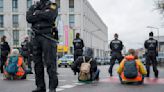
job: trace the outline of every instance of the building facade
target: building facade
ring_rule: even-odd
[[[95,54],[93,55],[96,57],[101,57],[106,55],[108,42],[108,31],[107,27],[96,12],[95,11],[87,0],[52,0],[55,1],[58,5],[58,7],[59,15],[56,22],[58,27],[60,40],[59,47],[64,48],[66,53],[72,53],[73,49],[73,47],[72,42],[75,37],[76,32],[77,33],[81,33],[81,37],[84,41],[85,45],[85,47],[88,47],[93,48]],[[7,40],[12,47],[20,46],[20,44],[30,31],[30,26],[26,21],[26,12],[29,7],[38,0],[0,0],[0,37],[1,35],[5,35],[7,36]]]
[[[6,35],[7,36],[7,40],[9,43],[11,47],[19,47],[21,42],[22,42],[27,35],[28,33],[28,26],[29,28],[31,27],[27,24],[26,19],[26,12],[28,8],[32,5],[32,0],[0,0],[0,38],[2,35]]]

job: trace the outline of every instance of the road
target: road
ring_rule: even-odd
[[[59,80],[59,87],[57,88],[57,92],[164,92],[164,68],[159,68],[160,72],[159,79],[155,79],[152,72],[151,78],[146,78],[145,80],[145,84],[143,85],[137,86],[139,85],[121,85],[118,79],[117,74],[118,73],[114,72],[114,76],[113,77],[109,77],[109,75],[107,71],[109,66],[99,66],[99,67],[101,71],[100,76],[100,80],[99,82],[87,83],[88,84],[78,82],[77,80],[77,76],[74,76],[73,73],[70,68],[58,68],[59,76],[58,74]],[[0,92],[31,92],[31,90],[35,89],[35,82],[34,75],[28,75],[28,76],[27,80],[13,80],[15,81],[7,80],[3,80],[3,76],[4,75],[0,74]],[[47,83],[48,84],[48,77],[46,73],[45,78]],[[114,68],[115,71],[118,66],[116,65]],[[47,86],[48,89],[48,85],[47,84]],[[46,91],[48,92],[48,90]]]

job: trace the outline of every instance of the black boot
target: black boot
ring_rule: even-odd
[[[155,74],[155,78],[158,78],[158,71],[156,71]]]
[[[56,89],[50,89],[49,92],[56,92]]]
[[[45,88],[41,88],[39,87],[37,88],[31,92],[46,92],[46,89]]]

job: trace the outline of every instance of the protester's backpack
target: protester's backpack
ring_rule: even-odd
[[[79,80],[82,81],[86,81],[91,79],[90,70],[91,66],[90,62],[92,61],[92,57],[87,63],[84,56],[83,58],[83,62],[84,61],[81,65],[80,67]]]
[[[8,64],[5,68],[7,72],[7,73],[15,75],[18,71],[18,64],[17,66],[18,60],[18,56],[11,56],[10,58],[9,56]]]
[[[124,76],[127,78],[131,78],[129,79],[133,78],[136,78],[138,75],[138,71],[137,67],[136,62],[135,60],[130,60],[132,61],[125,61],[124,66]]]

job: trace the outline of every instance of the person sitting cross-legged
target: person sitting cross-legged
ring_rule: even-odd
[[[148,73],[147,72],[144,67],[142,63],[138,58],[136,55],[136,54],[135,50],[131,49],[127,52],[129,52],[129,55],[125,56],[123,60],[121,62],[117,72],[118,72],[120,79],[121,83],[124,84],[129,83],[133,83],[142,84],[144,80],[144,76]]]
[[[23,57],[19,54],[19,50],[17,49],[13,49],[10,54],[4,67],[4,75],[5,79],[12,80],[22,79],[26,79],[26,69],[25,64],[23,60]]]
[[[74,64],[71,66],[72,70],[78,72],[78,80],[81,81],[85,81],[83,82],[87,81],[90,81],[99,80],[99,74],[100,70],[97,68],[97,64],[94,58],[93,57],[93,53],[92,49],[88,48],[84,51],[83,56],[78,57]]]

